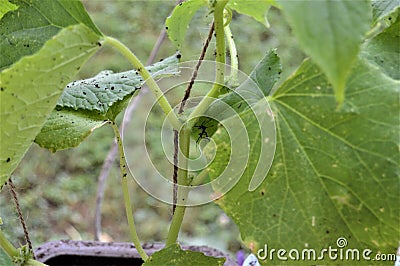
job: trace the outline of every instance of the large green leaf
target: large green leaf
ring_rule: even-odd
[[[269,27],[269,24],[266,16],[268,11],[272,4],[276,3],[275,2],[274,0],[261,0],[257,1],[251,0],[232,0],[228,2],[227,6],[240,13],[243,14],[247,15],[253,18],[267,27]]]
[[[383,72],[393,79],[400,80],[400,18],[394,15],[392,19],[397,18],[397,20],[391,26],[387,28],[381,33],[374,38],[365,43],[361,55],[380,68],[382,72]],[[398,15],[398,10],[396,15]]]
[[[182,250],[178,244],[174,244],[157,252],[150,256],[148,260],[142,266],[157,266],[161,265],[166,266],[185,266],[189,265],[204,266],[221,266],[225,263],[225,258],[218,258],[206,256],[203,253],[186,250]]]
[[[339,104],[343,104],[346,81],[356,60],[359,49],[364,36],[369,29],[372,15],[370,3],[366,0],[358,1],[339,0],[335,1],[326,0],[316,1],[301,0],[297,1],[281,0],[277,2],[281,4],[284,13],[296,37],[306,53],[321,67],[335,91],[336,99]]]
[[[91,20],[80,1],[56,0],[36,0],[28,1],[16,0],[12,1],[19,8],[12,12],[8,12],[0,21],[0,48],[2,55],[0,59],[0,69],[6,68],[24,56],[30,55],[35,53],[42,48],[46,41],[50,39],[54,36],[62,29],[68,26],[83,23],[98,35],[102,35]]]
[[[137,94],[145,81],[141,77],[137,71],[132,70],[119,73],[112,73],[112,71],[103,71],[94,77],[87,79],[72,82],[67,85],[57,103],[57,105],[43,126],[40,132],[36,137],[35,142],[42,147],[51,150],[52,152],[77,146],[96,129],[107,123],[110,120],[114,121],[116,117],[127,105],[130,99]],[[178,65],[179,60],[177,55],[174,55],[145,68],[151,73],[154,79],[170,75],[179,74]]]
[[[347,98],[342,111],[336,111],[335,97],[331,87],[320,69],[310,61],[306,61],[273,95],[270,100],[276,120],[277,130],[277,144],[274,162],[263,184],[253,192],[247,191],[251,176],[248,168],[235,187],[221,198],[217,202],[239,227],[244,242],[255,252],[267,245],[269,249],[313,248],[319,250],[330,246],[337,249],[336,240],[340,237],[347,238],[348,248],[371,249],[375,255],[378,251],[395,253],[399,234],[399,191],[400,187],[399,170],[398,134],[399,130],[399,82],[389,78],[377,69],[360,59],[348,81]],[[224,169],[230,154],[219,152],[210,167],[211,178],[216,178]],[[219,149],[229,146],[228,137],[222,134],[212,136]],[[242,116],[251,129],[250,123],[245,112]],[[354,261],[340,261],[344,264],[354,264]],[[294,260],[286,262],[293,265]],[[325,256],[325,264],[329,258]],[[286,261],[278,261],[279,265]]]
[[[178,49],[181,49],[182,44],[184,40],[190,22],[195,13],[203,6],[207,6],[207,0],[188,0],[176,6],[173,11],[171,15],[167,18],[166,23],[166,30],[168,34],[169,39],[176,45]]]
[[[54,107],[66,84],[78,71],[80,67],[98,48],[99,36],[83,24],[70,26],[62,30],[33,55],[24,57],[19,61],[0,73],[0,100],[1,104],[0,111],[1,126],[0,163],[0,186],[4,184],[11,173],[16,167],[40,130],[48,115]]]

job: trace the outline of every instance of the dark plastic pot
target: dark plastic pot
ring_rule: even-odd
[[[99,266],[128,266],[141,265],[143,262],[133,244],[129,243],[124,243],[110,242],[110,243],[91,241],[82,241],[63,240],[59,241],[49,242],[42,245],[35,250],[36,259],[39,261],[51,266],[88,266],[92,265]],[[218,250],[204,246],[183,246],[182,249],[202,252],[203,253],[208,256],[221,257],[226,257],[225,266],[237,266],[237,264],[227,255]],[[142,247],[149,256],[163,247],[163,244],[146,244]]]

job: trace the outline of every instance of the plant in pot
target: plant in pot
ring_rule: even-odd
[[[107,125],[114,130],[119,156],[122,190],[127,218],[133,245],[124,247],[140,256],[145,265],[222,265],[226,261],[212,252],[201,253],[182,249],[177,242],[186,208],[211,202],[218,204],[239,227],[243,243],[254,254],[240,265],[272,264],[328,264],[381,263],[393,263],[399,238],[399,162],[398,158],[399,84],[399,3],[383,1],[281,1],[195,0],[179,3],[166,21],[166,31],[179,52],[146,68],[130,49],[118,40],[102,33],[89,17],[79,1],[1,1],[0,11],[1,51],[0,79],[1,121],[0,185],[13,185],[10,177],[33,141],[52,151],[78,146],[94,129]],[[234,23],[233,12],[243,13],[267,25],[265,14],[271,6],[282,10],[300,46],[309,57],[285,80],[278,81],[283,70],[276,50],[270,50],[248,76],[239,71],[237,50],[229,24]],[[123,139],[133,128],[118,129],[115,119],[139,93],[145,83],[154,96],[154,101],[144,116],[151,116],[158,107],[164,114],[164,122],[160,127],[160,140],[167,154],[165,160],[174,168],[170,176],[156,170],[146,177],[129,167],[139,148],[131,148]],[[172,219],[164,245],[151,247],[156,251],[149,256],[140,243],[135,224],[128,186],[130,175],[149,195],[172,205]],[[117,73],[103,71],[91,78],[70,82],[88,59],[103,46],[112,46],[132,64],[133,70]],[[191,18],[204,7],[212,21],[199,61],[178,63],[185,54],[182,44]],[[3,264],[42,265],[34,256],[30,245],[15,249],[1,230],[9,228],[5,220],[0,232],[1,259]],[[215,38],[215,61],[204,62],[203,58],[212,38]],[[146,121],[141,127],[143,144],[146,148]],[[151,168],[151,160],[144,155],[140,160]]]

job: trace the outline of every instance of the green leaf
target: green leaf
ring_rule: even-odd
[[[373,0],[372,3],[373,18],[375,22],[387,17],[393,13],[394,11],[400,7],[400,3],[399,1],[387,0]]]
[[[171,15],[167,18],[166,23],[166,30],[169,38],[176,46],[178,50],[181,49],[182,44],[184,40],[190,22],[195,13],[202,7],[207,5],[207,1],[203,0],[191,0],[178,4],[174,9]]]
[[[276,1],[268,0],[261,0],[257,1],[251,0],[232,0],[228,2],[227,6],[232,9],[242,14],[248,15],[249,16],[253,18],[267,27],[269,27],[269,24],[266,16],[268,11],[271,6]]]
[[[96,129],[107,123],[108,120],[105,120],[104,117],[100,117],[92,112],[77,112],[68,108],[61,109],[60,107],[59,111],[53,111],[48,118],[41,131],[37,136],[35,140],[41,147],[46,148],[54,152],[60,149],[64,149],[77,146],[92,132]]]
[[[327,76],[329,81],[333,86],[337,102],[340,106],[344,100],[346,81],[356,61],[360,46],[365,34],[369,30],[371,21],[371,7],[369,1],[354,1],[342,0],[332,1],[328,0],[314,1],[297,1],[281,0],[277,2],[281,4],[283,11],[294,33],[303,49],[321,68]]]
[[[18,9],[18,6],[11,3],[7,0],[1,0],[0,3],[0,20],[2,19],[5,14],[11,11]]]
[[[386,74],[393,79],[400,80],[400,73],[399,69],[400,61],[400,47],[399,43],[400,35],[400,18],[398,17],[396,22],[393,23],[390,27],[386,28],[383,32],[371,39],[363,45],[363,49],[361,55],[380,68],[381,71]]]
[[[137,90],[139,90],[144,83],[143,79],[136,70],[124,71],[126,72],[114,73],[111,71],[103,71],[94,77],[87,79],[72,82],[68,84],[57,103],[58,106],[63,107],[69,107],[75,110],[83,110],[98,111],[103,115],[108,112],[111,106],[120,101],[125,97],[132,94]],[[160,78],[167,75],[178,74],[178,65],[179,60],[176,55],[174,55],[154,64],[154,65],[145,68],[149,71],[153,78]]]
[[[340,237],[346,238],[348,242],[347,248],[372,249],[373,253],[395,253],[398,244],[399,226],[400,198],[398,137],[400,116],[398,97],[400,83],[387,77],[376,68],[361,60],[357,63],[348,83],[347,99],[341,111],[336,111],[335,97],[331,87],[320,69],[308,59],[271,97],[271,103],[276,121],[277,133],[277,146],[273,164],[266,178],[260,187],[253,192],[247,191],[251,178],[248,168],[235,187],[221,198],[217,202],[239,227],[243,241],[255,252],[266,245],[270,249],[312,248],[320,250],[329,246],[336,248],[336,240]],[[223,170],[230,155],[219,151],[210,167],[210,176],[215,179]],[[227,147],[229,138],[223,134],[212,136],[218,148]],[[279,261],[280,264],[293,264],[294,261]],[[351,261],[340,261],[344,264],[355,264]],[[245,123],[250,124],[249,120],[244,117]],[[251,127],[247,127],[252,138]],[[330,259],[325,255],[325,263]]]
[[[2,53],[0,60],[0,69],[6,68],[21,58],[25,56],[34,54],[42,48],[46,41],[58,34],[60,30],[71,25],[84,24],[88,27],[95,33],[101,37],[101,33],[93,23],[84,8],[80,1],[54,0],[40,0],[24,1],[18,0],[13,2],[18,5],[18,9],[12,12],[8,12],[0,21],[0,34],[2,37],[0,41],[0,49]]]
[[[40,132],[36,137],[35,142],[42,147],[54,152],[58,150],[76,147],[88,136],[96,129],[106,124],[109,120],[114,121],[116,117],[128,104],[131,98],[137,94],[144,82],[140,75],[134,70],[117,73],[110,71],[103,71],[94,77],[87,79],[72,82],[67,85],[57,103],[56,107],[52,112],[50,116],[44,124]],[[160,78],[171,75],[175,75],[179,73],[178,64],[179,60],[176,54],[145,68],[151,73],[154,79]]]
[[[0,110],[1,127],[0,162],[0,186],[4,184],[18,164],[40,130],[48,115],[54,107],[66,84],[75,75],[82,64],[99,49],[99,36],[86,26],[80,24],[71,26],[62,30],[50,40],[46,42],[42,49],[33,55],[24,57],[19,61],[0,73],[0,99],[1,103]]]
[[[206,256],[202,253],[193,251],[186,250],[182,250],[178,244],[175,244],[156,252],[152,255],[149,258],[142,266],[157,266],[161,265],[168,266],[185,266],[190,265],[203,266],[221,266],[225,263],[225,258],[218,258]]]

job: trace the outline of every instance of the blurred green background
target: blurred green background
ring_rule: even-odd
[[[61,239],[75,239],[94,240],[94,216],[97,179],[103,162],[113,140],[113,133],[110,127],[105,126],[96,131],[77,148],[60,151],[54,154],[33,144],[16,171],[13,179],[17,189],[23,213],[27,223],[31,239],[35,247],[47,241]],[[119,39],[135,52],[142,62],[146,61],[160,32],[164,27],[164,21],[173,8],[175,1],[84,1],[87,10],[102,32]],[[279,10],[271,9],[268,14],[270,29],[246,16],[234,13],[231,28],[238,48],[240,69],[248,74],[268,50],[277,47],[284,69],[282,79],[288,76],[304,58]],[[233,222],[214,203],[188,209],[183,224],[180,240],[185,244],[208,245],[226,251],[235,252],[241,248],[239,232]],[[130,184],[130,191],[135,210],[135,216],[140,239],[144,242],[165,241],[171,216],[171,207],[159,202],[142,191],[133,180]],[[104,240],[123,241],[130,241],[128,229],[123,205],[117,161],[115,161],[106,185],[104,202],[102,207]],[[195,15],[182,50],[182,60],[197,60],[209,29],[210,17],[204,9]],[[100,52],[86,64],[76,78],[87,78],[105,69],[120,71],[130,69],[130,63],[108,47],[103,47]],[[7,186],[0,192],[0,215],[3,219],[3,228],[8,237],[17,245],[24,242],[23,234]],[[156,61],[175,53],[175,48],[170,41],[166,39],[157,55]],[[213,60],[214,48],[214,38],[205,58]],[[150,147],[162,157],[162,151],[158,144],[150,142]],[[141,114],[141,109],[133,112],[133,119]],[[130,142],[138,141],[132,133]],[[159,167],[171,167],[167,163]],[[152,97],[149,93],[144,97]],[[180,98],[184,95],[176,95]]]

